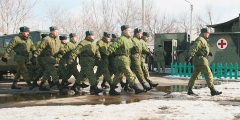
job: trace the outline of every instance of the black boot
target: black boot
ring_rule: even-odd
[[[79,85],[81,88],[85,88],[89,86],[90,85],[88,85],[83,82],[83,83]]]
[[[104,89],[106,89],[110,87],[107,85],[106,84],[106,80],[104,78],[101,84],[101,87]]]
[[[45,86],[43,86],[45,82],[41,82],[39,86],[39,90],[42,91],[50,91],[50,89],[49,89]]]
[[[39,87],[38,83],[37,85],[37,80],[34,80],[30,89],[31,90],[35,88],[35,87]]]
[[[95,85],[94,85],[90,87],[90,93],[93,94],[97,94],[103,91],[104,90],[100,89]]]
[[[124,88],[126,86],[126,82],[125,84],[121,79],[120,83],[122,88]]]
[[[59,81],[58,81],[53,84],[57,85],[57,87],[60,92],[64,89],[69,89],[64,85],[60,84]]]
[[[31,90],[32,86],[31,82],[29,81],[26,82],[30,90]]]
[[[222,94],[223,93],[214,89],[216,88],[210,88],[211,94],[213,96]]]
[[[11,88],[12,89],[21,89],[21,87],[17,87],[17,82],[15,81],[13,81]]]
[[[158,86],[158,83],[154,84],[155,83],[151,83],[153,82],[149,80],[147,82],[149,83],[150,87],[153,87],[151,88]]]
[[[53,88],[51,87],[55,86],[54,82],[48,79],[48,83],[50,88]]]
[[[188,95],[199,96],[193,92],[191,88],[189,88],[187,93]]]
[[[128,85],[128,81],[127,79],[124,87],[124,91],[131,91],[129,92],[133,91]]]
[[[140,82],[144,89],[145,89],[145,93],[146,92],[152,89],[152,87],[148,87],[144,82]]]
[[[109,92],[109,95],[120,95],[120,93],[118,93],[115,89],[115,85],[112,85]]]
[[[61,84],[67,86],[71,84],[73,83],[66,81],[68,80],[62,80]]]
[[[139,89],[137,85],[136,84],[132,86],[129,86],[135,90],[135,94],[137,94],[145,92],[145,90]]]
[[[80,91],[78,89],[79,84],[75,83],[74,84],[71,88],[71,90],[72,90],[76,93],[80,93]]]

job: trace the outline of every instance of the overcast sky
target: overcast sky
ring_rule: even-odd
[[[184,0],[145,0],[146,4],[148,2],[152,2],[156,5],[158,10],[164,12],[171,14],[176,14],[184,12],[189,12],[189,19],[190,17],[190,3],[192,4],[193,6],[193,14],[200,13],[205,11],[206,6],[212,6],[212,8],[214,15],[213,15],[215,22],[214,24],[225,22],[239,16],[240,10],[240,0],[189,0],[187,1],[191,2],[189,3]],[[44,10],[48,4],[56,4],[64,6],[62,7],[67,7],[71,9],[74,12],[82,12],[74,10],[81,6],[81,3],[85,0],[39,0],[37,5],[34,8],[35,13],[37,13],[41,16],[44,16]],[[134,0],[139,3],[140,6],[143,0]],[[100,2],[99,0],[95,0],[96,2]]]

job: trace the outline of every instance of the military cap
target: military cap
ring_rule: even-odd
[[[42,39],[48,35],[49,34],[41,34]]]
[[[143,36],[145,36],[149,37],[151,35],[147,32],[143,32]]]
[[[135,29],[134,30],[134,34],[141,32],[142,32],[142,30],[138,28],[137,28]]]
[[[161,43],[160,45],[159,43],[158,47],[162,47]]]
[[[94,35],[94,31],[87,31],[85,32],[87,37],[89,35]]]
[[[69,36],[71,38],[76,36],[76,33],[70,33]]]
[[[55,26],[51,26],[49,29],[51,30],[49,31],[57,30],[59,29]]]
[[[111,34],[107,32],[105,32],[104,31],[103,36],[108,37],[110,37]]]
[[[62,40],[66,40],[67,38],[67,36],[63,35],[58,37],[60,38],[58,39]]]
[[[121,26],[121,31],[123,31],[129,28],[129,25],[125,25]]]
[[[210,33],[210,30],[207,28],[202,28],[201,31],[201,33],[207,33],[205,32]]]
[[[28,27],[27,26],[24,26],[19,28],[20,30],[20,32],[29,32],[30,31]]]
[[[116,34],[112,34],[112,38],[118,38],[118,35]]]

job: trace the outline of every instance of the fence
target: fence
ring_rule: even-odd
[[[231,64],[228,65],[227,63],[223,65],[220,63],[214,64],[214,63],[210,66],[209,66],[213,74],[213,77],[222,78],[222,77],[226,78],[229,77],[231,79],[237,79],[238,77],[238,72],[239,68],[237,62],[235,65]],[[180,63],[171,63],[171,75],[173,76],[188,77],[186,76],[190,77],[192,73],[193,67],[191,64],[192,63],[186,64],[186,61],[184,64]],[[203,76],[202,74],[201,76]]]

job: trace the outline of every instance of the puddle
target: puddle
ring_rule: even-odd
[[[1,103],[16,102],[29,101],[38,100],[42,100],[55,99],[60,98],[73,97],[75,96],[68,95],[64,93],[35,93],[33,94],[16,94],[4,96],[0,96],[0,103],[3,104]]]

